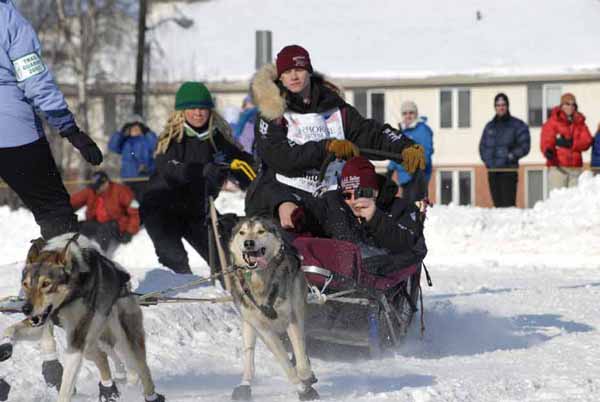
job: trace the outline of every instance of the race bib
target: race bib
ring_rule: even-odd
[[[326,139],[345,139],[341,111],[338,108],[324,113],[314,113],[302,114],[286,112],[284,116],[288,124],[288,128],[287,137],[292,145],[296,144],[301,145],[311,141],[320,141]],[[281,174],[276,174],[276,179],[280,182],[290,186],[313,194],[320,190],[328,191],[337,188],[337,177],[342,169],[336,163],[332,163],[326,173],[322,182],[318,181],[319,172],[316,168],[305,172],[304,176],[300,177],[288,177]]]
[[[13,61],[13,64],[15,71],[17,81],[21,82],[40,74],[46,71],[46,67],[41,58],[37,53],[31,53]]]

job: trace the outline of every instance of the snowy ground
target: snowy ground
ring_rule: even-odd
[[[319,381],[317,388],[326,401],[596,401],[600,390],[600,317],[597,310],[600,291],[600,177],[585,176],[578,188],[554,192],[550,199],[531,210],[499,210],[436,206],[430,211],[427,232],[430,254],[427,261],[435,286],[425,289],[425,317],[427,329],[422,340],[415,324],[404,345],[381,360],[368,360],[360,353],[334,351],[311,358]],[[228,305],[195,304],[144,308],[150,364],[159,389],[171,402],[228,401],[232,388],[238,383],[241,370],[240,331],[235,311]],[[29,240],[38,234],[30,213],[0,208],[3,241],[0,256],[0,297],[18,293],[21,263]],[[0,371],[13,385],[12,401],[54,401],[56,395],[46,395],[34,343],[18,345],[13,359],[0,365]],[[143,231],[132,243],[116,251],[116,259],[130,269],[140,290],[161,288],[184,281],[158,265],[148,235]],[[295,399],[280,370],[264,348],[260,347],[257,354],[258,383],[253,390],[256,401],[286,401]],[[86,365],[79,378],[77,402],[97,400],[97,374],[92,366]],[[125,401],[142,401],[136,386],[121,386]],[[210,286],[188,291],[183,296],[217,294],[221,291]],[[203,276],[208,271],[202,260],[190,252],[195,273]],[[234,195],[220,201],[231,209],[238,209],[242,200]],[[0,330],[19,319],[20,315],[0,315]]]

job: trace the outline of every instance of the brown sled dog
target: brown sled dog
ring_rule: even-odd
[[[233,265],[239,269],[234,276],[232,287],[232,294],[236,305],[241,313],[244,357],[244,371],[241,385],[235,388],[232,396],[233,400],[249,400],[251,396],[251,383],[254,376],[254,354],[257,335],[260,337],[276,358],[293,384],[297,386],[300,400],[311,400],[319,398],[318,392],[311,386],[316,382],[306,351],[304,330],[305,308],[307,293],[307,284],[303,273],[300,268],[300,261],[297,255],[285,245],[278,228],[272,222],[258,218],[250,218],[239,223],[233,230],[229,248]],[[289,336],[296,362],[295,367],[290,361],[285,347],[280,337],[284,332]]]
[[[10,353],[3,353],[4,358],[9,358],[13,343],[23,338],[40,338],[52,323],[61,326],[66,332],[67,346],[64,356],[64,369],[58,402],[71,402],[77,377],[84,356],[94,362],[101,373],[100,401],[112,402],[119,400],[119,393],[112,379],[107,353],[113,356],[115,351],[124,358],[127,368],[135,372],[141,380],[146,401],[166,401],[163,396],[155,393],[155,387],[146,361],[145,338],[142,313],[135,296],[129,290],[129,273],[99,252],[85,237],[70,233],[45,241],[41,239],[34,241],[29,251],[22,278],[22,285],[25,296],[23,309],[26,319],[6,329],[3,335],[5,342],[0,348]]]

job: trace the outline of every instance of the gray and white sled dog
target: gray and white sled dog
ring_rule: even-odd
[[[229,246],[231,262],[238,269],[233,277],[232,286],[232,294],[236,305],[241,313],[244,359],[244,370],[241,384],[233,390],[232,400],[251,400],[251,384],[255,371],[254,360],[257,335],[261,338],[283,368],[292,384],[296,385],[300,400],[310,400],[319,399],[318,393],[312,386],[316,381],[306,350],[304,328],[307,285],[297,254],[285,243],[277,226],[268,220],[257,218],[250,218],[241,221],[233,230]],[[280,336],[287,332],[295,358],[295,365],[290,361],[284,344]]]
[[[128,369],[134,372],[141,379],[145,401],[165,402],[164,396],[157,394],[146,360],[145,337],[142,312],[134,295],[130,292],[129,275],[123,268],[107,258],[86,238],[70,232],[46,241],[39,239],[34,241],[29,251],[22,277],[22,287],[25,298],[23,309],[26,319],[7,328],[4,332],[0,351],[3,359],[9,358],[12,353],[12,344],[21,339],[41,339],[53,342],[51,327],[54,323],[66,331],[66,349],[64,355],[64,369],[57,402],[71,402],[77,377],[84,357],[94,362],[100,372],[100,402],[119,401],[120,394],[112,378],[108,357],[122,356]]]

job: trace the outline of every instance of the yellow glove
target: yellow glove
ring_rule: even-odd
[[[234,159],[231,163],[230,165],[230,169],[233,170],[239,170],[241,171],[247,176],[250,181],[252,181],[256,179],[256,174],[252,167],[246,162],[238,159]]]
[[[402,161],[402,165],[408,173],[413,174],[418,169],[424,170],[426,165],[424,147],[418,144],[414,144],[407,147],[401,152]]]
[[[335,154],[337,159],[343,159],[347,160],[353,157],[361,155],[357,146],[350,141],[346,140],[342,140],[332,139],[333,140],[328,140],[326,148],[327,152]]]

